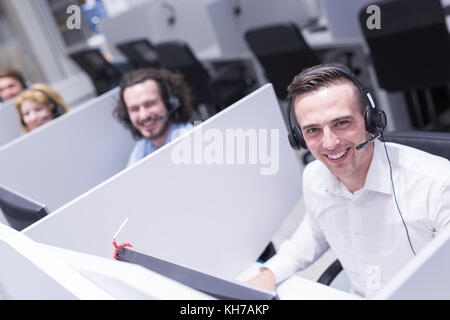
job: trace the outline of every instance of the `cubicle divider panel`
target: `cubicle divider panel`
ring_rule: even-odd
[[[15,139],[16,138],[21,136],[23,132],[20,125],[20,119],[16,109],[13,102],[6,102],[0,104],[0,147]]]
[[[104,182],[23,231],[35,241],[90,254],[112,258],[114,250],[112,238],[124,219],[128,217],[128,222],[116,242],[129,241],[138,250],[165,260],[220,277],[233,278],[255,262],[293,208],[301,196],[301,166],[287,139],[287,131],[272,86],[268,84],[242,99],[127,169]]]

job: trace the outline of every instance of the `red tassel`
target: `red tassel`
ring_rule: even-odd
[[[117,261],[118,250],[123,247],[134,247],[131,244],[127,242],[128,243],[123,243],[119,245],[118,246],[115,240],[112,242],[115,248],[113,257],[115,261],[116,259]]]

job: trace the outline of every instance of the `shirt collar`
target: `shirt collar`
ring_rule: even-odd
[[[366,189],[382,193],[392,194],[392,190],[390,174],[390,170],[386,155],[384,148],[383,142],[376,140],[374,142],[374,152],[371,164],[369,168],[365,183],[364,189]]]
[[[372,159],[366,178],[365,185],[361,190],[369,190],[382,193],[392,194],[392,191],[390,179],[390,170],[385,153],[384,147],[380,141],[376,140],[374,142],[374,151]],[[353,196],[341,182],[327,169],[328,173],[326,192],[337,196],[351,197]]]

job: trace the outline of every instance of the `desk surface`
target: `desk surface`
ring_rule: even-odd
[[[277,286],[277,292],[281,300],[358,300],[363,298],[313,281],[298,276],[292,276]],[[259,273],[262,264],[258,263],[253,263],[248,269],[238,276],[237,281],[245,281],[255,276]]]

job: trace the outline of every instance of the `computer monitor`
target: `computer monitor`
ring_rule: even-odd
[[[125,55],[130,63],[136,68],[155,67],[159,67],[159,60],[158,55],[155,49],[151,43],[146,39],[135,39],[137,40],[128,41],[119,43],[116,45],[120,52]]]
[[[3,186],[0,186],[0,208],[3,213],[6,220],[11,227],[19,231],[20,231],[47,215],[47,212],[45,206],[37,202]]]

